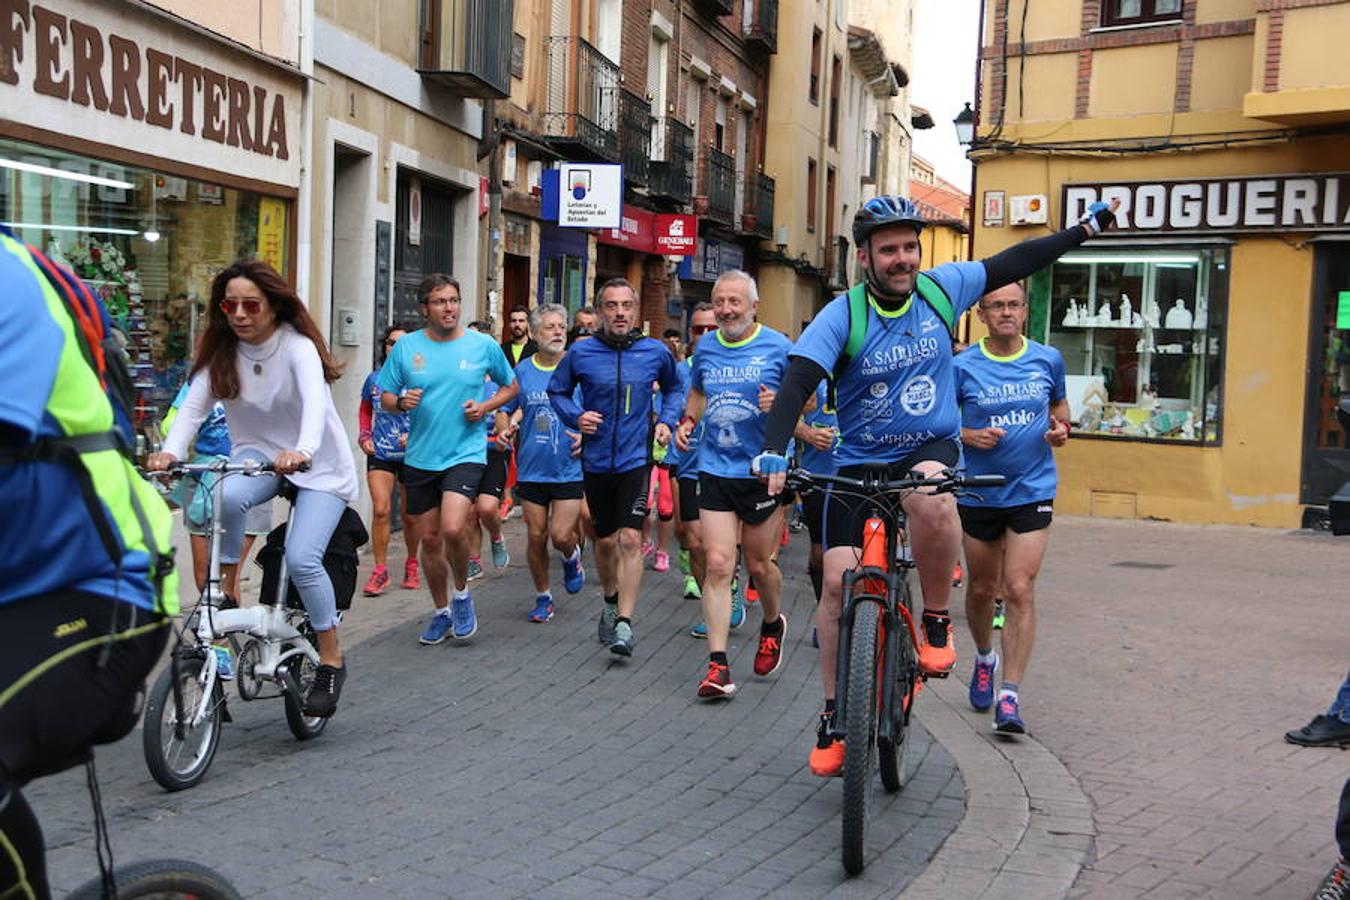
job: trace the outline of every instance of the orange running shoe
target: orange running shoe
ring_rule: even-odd
[[[952,587],[961,587],[964,581],[963,574],[963,570],[961,564],[958,562],[955,566],[953,571],[952,582]]]
[[[420,586],[420,576],[419,571],[418,560],[409,558],[405,563],[404,578],[402,584],[403,589],[418,589]]]
[[[816,745],[812,750],[809,757],[809,767],[813,774],[822,777],[838,777],[842,771],[845,755],[845,745],[843,740],[836,740],[830,734],[832,713],[825,713],[820,716]]]
[[[918,649],[918,659],[921,672],[925,675],[944,677],[949,674],[957,659],[954,647],[952,622],[949,616],[931,616],[925,612],[922,618],[921,634],[923,639]]]
[[[730,678],[729,666],[712,661],[709,661],[706,675],[700,683],[697,690],[697,696],[701,699],[728,699],[735,693],[737,688]]]
[[[778,635],[766,635],[761,632],[753,667],[755,674],[762,677],[770,675],[777,671],[782,662],[782,644],[786,634],[786,618],[781,613],[778,618],[780,630]]]

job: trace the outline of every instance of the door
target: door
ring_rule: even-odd
[[[1333,242],[1316,245],[1308,372],[1307,405],[1301,503],[1323,506],[1350,478],[1350,443],[1347,439],[1346,422],[1336,413],[1340,400],[1350,395],[1350,243]]]
[[[528,257],[511,254],[504,254],[504,276],[503,283],[505,298],[504,309],[508,311],[518,306],[529,307],[530,261]]]
[[[398,173],[395,236],[394,321],[421,322],[422,316],[417,297],[417,288],[424,276],[435,273],[453,274],[453,217],[456,190],[445,184],[401,168]]]

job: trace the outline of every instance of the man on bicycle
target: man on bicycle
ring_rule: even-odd
[[[955,359],[956,396],[961,408],[961,434],[968,474],[1004,474],[1006,485],[982,489],[957,499],[970,582],[966,597],[967,620],[976,653],[969,689],[970,704],[982,713],[995,704],[994,677],[1000,660],[992,645],[994,601],[1002,585],[1007,617],[1001,639],[1004,669],[993,724],[999,733],[1020,734],[1026,730],[1019,709],[1019,686],[1031,653],[1035,631],[1034,586],[1048,542],[1057,478],[1052,449],[1065,445],[1070,431],[1063,358],[1057,349],[1030,340],[1022,334],[1028,315],[1024,289],[1014,282],[982,297],[975,311],[990,334]]]
[[[584,487],[597,539],[595,554],[605,602],[598,624],[598,637],[616,656],[631,657],[634,645],[632,622],[643,573],[641,530],[647,511],[652,439],[667,445],[683,402],[673,356],[663,344],[638,331],[640,311],[637,292],[624,278],[606,280],[597,293],[600,329],[593,339],[578,342],[561,360],[548,388],[552,405],[565,426],[583,434],[582,461]],[[654,429],[650,420],[652,383],[656,382],[662,391],[663,405]],[[581,389],[581,404],[573,398],[578,384]]]
[[[712,288],[713,308],[720,329],[704,341],[694,357],[685,414],[676,429],[676,446],[688,451],[691,432],[706,418],[704,434],[699,447],[699,504],[706,568],[701,601],[711,659],[697,690],[697,697],[704,700],[731,697],[735,692],[726,651],[732,611],[731,581],[737,565],[737,544],[742,546],[748,571],[760,588],[763,618],[753,669],[759,677],[774,673],[781,664],[786,621],[780,610],[781,574],[772,560],[782,533],[782,496],[769,494],[760,481],[750,475],[750,462],[763,442],[763,421],[787,365],[791,343],[784,335],[755,321],[759,297],[754,279],[742,270],[722,272]]]
[[[867,301],[858,314],[863,340],[846,359],[855,308],[848,295],[837,297],[821,311],[800,337],[767,423],[763,453],[755,459],[755,472],[765,477],[770,494],[783,490],[787,461],[783,454],[806,401],[824,378],[833,376],[842,441],[836,453],[841,476],[857,478],[866,464],[885,463],[898,476],[913,470],[930,476],[959,462],[959,415],[955,404],[951,333],[955,320],[987,292],[1027,276],[1112,224],[1115,205],[1094,204],[1080,224],[1052,236],[1026,241],[983,261],[948,263],[922,273],[920,235],[926,221],[907,198],[884,196],[867,200],[853,220],[853,235],[866,286],[851,293]],[[918,664],[925,674],[946,675],[956,662],[948,604],[952,566],[960,551],[960,525],[952,497],[915,491],[903,503],[924,602]],[[843,572],[859,559],[865,502],[827,492],[824,514],[825,547],[822,600],[816,613],[825,704],[810,768],[819,776],[838,774],[845,754],[842,742],[831,738]]]
[[[55,282],[37,268],[36,255],[0,226],[0,399],[0,541],[5,549],[0,555],[0,897],[49,898],[42,831],[21,790],[30,780],[76,765],[91,746],[118,740],[133,728],[138,718],[140,692],[167,639],[169,618],[178,612],[177,581],[171,558],[159,552],[172,546],[170,512],[117,447],[115,413],[85,352],[80,326]]]

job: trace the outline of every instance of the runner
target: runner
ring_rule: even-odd
[[[1001,591],[1006,603],[1006,622],[1002,632],[1003,680],[997,692],[993,729],[1004,734],[1022,734],[1026,729],[1019,710],[1019,686],[1029,661],[1035,634],[1034,586],[1048,542],[1058,476],[1051,448],[1063,447],[1069,435],[1069,406],[1065,392],[1065,369],[1060,351],[1023,337],[1028,311],[1023,287],[1014,283],[989,292],[975,309],[990,335],[955,358],[956,394],[962,415],[961,437],[969,474],[1003,474],[1008,480],[1004,486],[984,489],[957,499],[970,582],[966,595],[967,620],[976,651],[968,698],[973,708],[983,713],[995,704],[994,677],[1000,661],[993,648],[994,601]]]
[[[653,382],[660,384],[665,400],[653,434],[659,443],[668,444],[681,399],[674,359],[663,344],[636,331],[640,309],[636,291],[625,279],[610,279],[596,292],[601,327],[593,339],[578,342],[559,364],[549,387],[550,400],[565,426],[581,432],[584,485],[597,539],[595,554],[604,596],[604,606],[599,620],[598,637],[615,655],[631,657],[634,645],[633,617],[642,578],[641,529],[646,507],[652,436],[649,399]],[[580,384],[582,399],[579,404],[572,395]]]
[[[408,436],[408,415],[404,413],[388,413],[380,407],[381,391],[377,383],[378,367],[365,378],[359,410],[360,433],[357,446],[366,454],[367,481],[372,503],[371,537],[375,566],[363,592],[365,596],[378,596],[386,590],[390,581],[387,569],[388,544],[390,540],[392,500],[396,486],[400,492],[406,555],[402,588],[417,589],[420,585],[417,558],[417,539],[408,517],[406,495],[399,483]],[[392,324],[386,330],[381,342],[381,367],[396,342],[408,333],[408,328]]]
[[[696,691],[701,700],[731,697],[737,689],[731,678],[727,649],[732,606],[731,581],[737,566],[737,544],[741,545],[747,570],[759,586],[763,619],[753,670],[762,677],[773,673],[780,667],[787,619],[780,611],[781,574],[771,558],[777,549],[782,530],[782,497],[768,494],[763,483],[750,474],[750,463],[763,441],[763,423],[788,362],[791,342],[782,334],[754,321],[759,302],[756,281],[744,271],[733,270],[720,274],[712,289],[714,313],[720,329],[695,353],[685,414],[676,430],[676,445],[688,450],[690,435],[700,419],[707,418],[706,430],[699,448],[699,506],[706,564],[702,603],[710,654],[707,670]]]
[[[500,345],[484,335],[466,330],[461,319],[462,300],[458,281],[445,274],[432,274],[424,278],[417,291],[427,326],[404,337],[392,348],[378,378],[382,407],[388,412],[409,412],[411,421],[403,474],[409,516],[421,545],[424,572],[436,611],[419,641],[424,644],[439,644],[449,632],[462,641],[472,637],[478,627],[472,599],[467,589],[469,515],[479,491],[487,461],[482,421],[516,396],[519,387]],[[502,386],[486,402],[481,399],[486,376]],[[454,578],[453,604],[448,594],[448,575]]]
[[[526,306],[518,304],[510,310],[508,321],[508,340],[502,341],[502,348],[512,366],[516,366],[537,351],[538,347],[537,341],[530,335],[530,313]]]
[[[959,462],[959,416],[955,403],[951,334],[956,318],[988,291],[1023,278],[1112,224],[1118,203],[1093,205],[1080,224],[1051,236],[1027,241],[983,261],[944,264],[922,274],[920,235],[925,223],[917,208],[906,198],[882,196],[868,200],[853,220],[853,237],[866,283],[831,301],[806,329],[792,353],[792,360],[766,427],[765,452],[755,459],[755,470],[765,476],[770,493],[782,490],[788,460],[782,455],[804,405],[821,381],[833,373],[842,442],[836,452],[841,475],[858,477],[867,463],[887,463],[896,475],[913,470],[932,475]],[[961,529],[952,497],[914,492],[903,502],[924,603],[918,661],[925,674],[947,674],[956,662],[948,604],[953,563],[960,551]],[[843,742],[831,740],[842,573],[859,558],[863,512],[861,502],[827,491],[824,516],[824,564],[822,600],[817,612],[821,676],[825,701],[810,768],[818,775],[837,775],[844,757]]]
[[[836,411],[830,406],[827,387],[823,382],[817,389],[814,402],[794,430],[801,467],[813,473],[832,475],[837,472],[838,466],[834,452],[838,442],[838,420]],[[808,561],[808,571],[817,605],[822,594],[824,548],[823,543],[823,523],[824,497],[821,492],[813,491],[802,496],[802,520],[808,531],[810,546]]]
[[[504,568],[509,565],[510,557],[504,538],[501,524],[504,519],[502,500],[509,477],[512,450],[508,436],[499,437],[508,427],[508,417],[504,406],[485,419],[486,464],[473,505],[469,524],[467,578],[471,581],[483,576],[481,552],[484,530],[489,538],[490,550],[494,568]],[[485,403],[495,395],[500,386],[489,377],[484,382],[481,401]]]
[[[566,340],[566,308],[556,303],[537,307],[530,316],[530,332],[538,350],[515,367],[520,393],[517,401],[513,401],[507,435],[517,435],[520,477],[517,486],[527,528],[527,559],[537,596],[529,621],[543,623],[554,617],[555,603],[549,587],[547,546],[550,539],[561,556],[567,593],[576,595],[585,585],[585,573],[577,540],[577,524],[581,510],[583,487],[580,459],[581,434],[564,429],[549,400],[548,385],[564,352]]]
[[[674,496],[677,513],[676,536],[681,548],[682,569],[685,573],[683,592],[685,599],[701,599],[701,587],[705,578],[705,561],[701,533],[698,500],[698,452],[704,429],[701,424],[688,437],[688,450],[684,450],[672,443],[666,461],[673,469],[675,478]],[[676,369],[687,393],[696,346],[704,335],[717,329],[712,303],[700,301],[691,312],[689,350],[684,362]],[[706,636],[706,629],[701,620],[695,626],[698,637]],[[734,626],[739,627],[740,622],[733,622]]]

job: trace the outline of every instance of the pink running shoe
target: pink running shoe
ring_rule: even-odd
[[[670,567],[670,556],[664,551],[657,550],[655,554],[653,566],[654,571],[660,573],[668,571]]]

